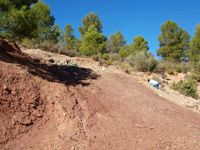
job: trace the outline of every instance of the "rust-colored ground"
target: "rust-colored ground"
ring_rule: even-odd
[[[89,69],[76,67],[69,67],[52,65],[44,60],[31,56],[31,57],[24,53],[15,45],[4,41],[0,41],[0,150],[27,150],[31,149],[48,150],[132,150],[136,149],[141,150],[173,149],[180,150],[196,150],[200,149],[200,115],[185,108],[181,107],[158,96],[146,87],[141,84],[133,77],[118,70],[101,72],[96,73]]]

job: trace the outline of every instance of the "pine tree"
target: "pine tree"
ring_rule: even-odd
[[[40,1],[39,1],[31,7],[31,12],[34,17],[35,15],[35,20],[33,20],[34,24],[36,24],[36,29],[34,30],[32,30],[32,32],[37,39],[38,41],[42,42],[46,40],[48,40],[48,35],[53,29],[54,21],[55,19],[53,15],[51,17],[51,10],[50,6],[47,6],[44,2]],[[57,26],[58,28],[58,25]]]
[[[100,33],[98,31],[95,27],[94,25],[91,25],[88,30],[89,31],[85,33],[82,38],[82,47],[81,45],[80,50],[84,55],[89,56],[93,55],[94,54],[102,53],[104,46],[105,46],[104,35],[103,35]]]
[[[162,33],[159,35],[158,36],[159,44],[160,48],[157,50],[157,54],[158,56],[162,56],[162,59],[165,60],[179,61],[185,60],[186,56],[186,52],[189,46],[189,44],[190,36],[186,30],[182,30],[184,29],[178,27],[177,23],[176,23],[169,20],[168,21],[163,24],[162,23],[161,29],[160,27]]]
[[[195,64],[199,62],[200,60],[200,24],[196,24],[198,25],[195,27],[194,37],[193,35],[191,42],[190,40],[190,48],[188,53],[189,61],[190,61]]]
[[[13,0],[4,0],[0,2],[1,13],[0,11],[0,38],[5,38],[13,40],[20,40],[26,37],[29,38],[34,38],[40,36],[41,33],[45,33],[45,29],[47,28],[51,28],[54,22],[54,16],[51,16],[50,13],[51,10],[49,6],[48,6],[43,2],[35,0],[28,0],[30,1],[24,0],[19,1]]]
[[[83,27],[79,27],[79,31],[81,35],[81,39],[83,36],[88,30],[90,26],[90,25],[94,25],[98,32],[101,33],[102,33],[102,22],[101,22],[99,17],[98,19],[98,15],[93,13],[94,12],[90,12],[89,15],[86,15],[85,18],[82,19],[82,21]]]
[[[52,27],[51,31],[50,31],[48,36],[47,39],[48,40],[52,41],[55,45],[56,44],[59,42],[59,38],[61,34],[61,30],[59,26],[56,24]]]
[[[118,55],[122,58],[120,59],[124,60],[124,58],[128,56],[129,54],[130,56],[130,52],[127,51],[126,47],[122,47],[120,51],[119,50]]]
[[[69,24],[65,26],[64,31],[64,36],[63,40],[64,44],[67,49],[73,49],[75,45],[76,41],[76,39],[75,35],[73,35],[74,30],[70,24]]]
[[[119,30],[114,34],[116,35],[112,34],[109,36],[109,39],[107,39],[106,44],[107,51],[114,53],[118,53],[122,47],[124,47],[126,45],[126,41],[124,37],[120,31]]]
[[[140,36],[135,37],[133,40],[133,44],[131,46],[131,52],[134,54],[138,52],[144,51],[148,51],[149,50],[148,41],[145,40],[145,38],[139,35]]]
[[[39,1],[37,0],[2,0],[0,1],[0,5],[1,11],[6,12],[7,10],[8,12],[11,7],[14,7],[19,10],[24,6],[26,6],[28,10],[29,7],[30,8],[31,5],[36,3]]]

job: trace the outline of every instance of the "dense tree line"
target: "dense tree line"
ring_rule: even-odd
[[[139,35],[133,38],[133,43],[128,45],[125,38],[122,33],[118,30],[115,34],[111,34],[108,38],[103,34],[103,25],[100,19],[97,14],[91,12],[82,19],[82,28],[81,25],[78,29],[81,35],[81,39],[78,39],[73,33],[75,29],[69,23],[65,26],[64,30],[60,29],[59,25],[53,23],[55,19],[51,12],[51,8],[41,1],[35,0],[23,0],[19,1],[11,0],[5,0],[0,2],[0,39],[7,39],[17,41],[32,40],[32,43],[36,44],[41,45],[46,42],[58,44],[68,50],[75,51],[79,52],[87,56],[98,55],[107,57],[108,56],[103,54],[109,54],[111,53],[116,54],[123,59],[130,55],[135,55],[140,52],[148,52],[149,49],[148,42],[143,36]],[[160,29],[161,33],[158,37],[159,45],[159,49],[156,51],[158,56],[161,56],[163,60],[167,60],[176,62],[189,61],[195,64],[200,60],[200,23],[196,26],[194,35],[192,38],[187,31],[178,26],[178,24],[169,20],[162,24]]]
[[[34,38],[40,40],[45,40],[49,35],[47,34],[51,34],[50,30],[54,23],[55,17],[50,15],[50,11],[51,11],[50,7],[45,4],[44,2],[36,0],[30,0],[28,1],[24,0],[20,1],[12,0],[4,0],[0,2],[0,36],[1,38],[5,38],[13,40],[19,40],[19,41],[26,37],[29,38]]]

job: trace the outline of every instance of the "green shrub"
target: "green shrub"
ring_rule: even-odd
[[[52,42],[48,41],[44,41],[44,42],[40,44],[40,49],[41,49],[45,51],[50,51],[51,48],[54,44]]]
[[[191,78],[196,80],[198,83],[200,80],[200,72],[194,71],[193,73],[192,71]]]
[[[121,62],[117,61],[113,61],[112,64],[116,66],[120,66],[121,64]]]
[[[63,47],[59,44],[55,44],[51,41],[44,41],[44,42],[40,44],[40,48],[43,50],[55,53],[57,53],[65,55],[72,57],[79,56],[81,56],[81,53],[73,49],[68,50],[68,49]]]
[[[77,51],[72,49],[70,50],[69,50],[65,48],[63,48],[61,47],[58,52],[60,54],[66,55],[72,57],[78,56],[79,58],[81,55],[81,53]]]
[[[109,55],[106,53],[104,53],[102,57],[103,59],[108,60],[109,59]]]
[[[161,61],[162,65],[164,65],[166,69],[166,70],[171,69],[175,69],[176,67],[176,63],[172,61],[162,61],[162,63]]]
[[[25,38],[26,39],[23,39],[21,44],[25,47],[31,49],[35,49],[39,48],[39,45],[37,41],[33,39],[29,39]]]
[[[194,67],[190,62],[183,62],[181,63],[182,65],[182,72],[186,74],[188,73],[186,72],[190,72]]]
[[[156,67],[154,71],[157,73],[161,73],[161,74],[165,73],[166,69],[166,66],[161,62],[159,62]]]
[[[180,80],[179,82],[175,83],[174,81],[170,87],[173,89],[178,91],[184,95],[189,96],[190,96],[197,99],[198,98],[197,89],[197,81],[193,79],[190,79],[186,80]]]
[[[174,70],[173,69],[169,69],[167,70],[168,74],[172,75],[173,73],[174,75]]]
[[[168,71],[168,69],[172,69],[177,72],[179,73],[184,72],[182,73],[186,73],[191,70],[192,66],[189,62],[183,62],[179,63],[171,61],[159,61],[159,62],[155,70],[155,72],[159,72],[157,73]]]
[[[105,64],[110,65],[112,64],[110,60],[105,60]]]
[[[196,67],[196,71],[200,72],[200,63],[197,63]]]
[[[52,41],[43,41],[45,42],[41,43],[39,48],[45,51],[54,52],[55,53],[59,53],[60,49],[61,49],[61,45],[53,43]]]
[[[73,57],[77,56],[77,53],[75,51],[71,50],[69,50],[67,55],[71,57]]]
[[[188,68],[184,66],[182,68],[182,72],[185,74],[187,74],[188,70]]]
[[[124,63],[123,65],[122,63],[121,68],[126,70],[127,68],[127,67]]]
[[[128,55],[130,56],[126,57],[125,62],[126,63],[130,65],[132,67],[136,66],[135,65],[135,56],[133,55]]]
[[[181,65],[177,65],[175,69],[177,71],[175,72],[181,73],[182,71],[182,66]]]
[[[111,62],[118,61],[119,60],[119,56],[116,54],[113,53],[109,54],[109,59]]]
[[[39,48],[42,50],[56,53],[57,53],[66,55],[71,57],[80,56],[81,56],[81,53],[77,51],[72,49],[70,50],[67,49],[63,47],[59,44],[56,44],[52,41],[46,41],[42,42],[40,45],[36,43],[38,42],[37,41],[33,39],[34,40],[25,39],[22,41],[22,45],[28,48],[34,48],[32,49]]]
[[[152,72],[154,70],[157,65],[158,62],[157,61],[153,56],[151,53],[147,52],[139,52],[141,53],[137,53],[134,57],[134,64],[139,72],[140,71],[147,72],[145,71]]]

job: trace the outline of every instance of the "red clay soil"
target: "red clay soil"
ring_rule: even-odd
[[[196,150],[200,149],[200,115],[185,108],[183,108],[160,97],[138,82],[134,77],[119,71],[117,72],[102,72],[97,75],[89,69],[75,67],[53,66],[41,59],[26,54],[20,51],[18,47],[5,41],[0,41],[0,138],[0,150],[33,150],[37,149],[42,150],[132,150],[157,150],[161,149],[188,150]]]

